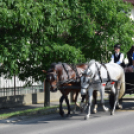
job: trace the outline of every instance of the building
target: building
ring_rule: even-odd
[[[130,18],[133,20],[134,20],[134,7],[133,8],[131,12]],[[134,0],[122,0],[129,3],[130,3],[134,6]]]

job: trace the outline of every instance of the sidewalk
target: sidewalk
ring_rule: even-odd
[[[7,114],[12,112],[21,111],[28,110],[28,109],[43,108],[44,107],[44,103],[39,103],[37,104],[33,104],[21,106],[9,108],[6,108],[0,109],[0,114]],[[124,100],[123,102],[126,104],[126,102],[130,101],[130,102],[134,103],[134,98],[124,97],[123,101]],[[50,102],[50,106],[59,106],[59,102]],[[108,99],[108,97],[106,94],[105,99]],[[100,100],[100,96],[99,95],[98,100]],[[77,100],[80,102],[80,99]],[[109,101],[105,101],[105,103],[107,102]],[[65,104],[65,102],[62,103]]]
[[[32,104],[21,106],[14,107],[10,108],[4,108],[0,109],[0,115],[3,114],[7,114],[13,112],[22,111],[30,109],[41,108],[45,107],[44,106],[44,103],[38,103],[36,104]],[[56,102],[50,102],[50,106],[59,106],[59,102],[58,101]],[[77,102],[81,102],[81,97],[78,97]],[[98,95],[97,99],[100,100],[100,95]],[[108,100],[108,96],[106,95],[105,95],[105,100],[107,98]],[[64,104],[66,104],[64,100],[63,103]]]

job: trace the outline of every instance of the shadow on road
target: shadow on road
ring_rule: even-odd
[[[79,109],[78,111],[77,109],[76,114],[73,114],[69,117],[65,117],[67,116],[62,117],[58,114],[46,115],[42,116],[44,115],[39,115],[27,116],[13,117],[8,119],[2,120],[0,120],[0,124],[16,124],[20,125],[19,124],[23,125],[38,124],[46,124],[51,122],[52,123],[56,121],[62,121],[67,122],[71,120],[74,121],[82,120],[81,121],[85,120],[84,119],[85,114],[86,116],[87,111],[83,112],[85,113],[80,113]],[[123,109],[121,110],[116,110],[115,114],[116,114],[116,111],[119,115],[121,111],[122,112],[133,111],[134,109],[134,101],[123,101]],[[90,120],[93,119],[102,117],[103,119],[103,116],[110,116],[110,112],[104,112],[99,104],[98,109],[98,113],[96,114],[91,114]],[[109,105],[107,102],[106,106],[109,107]],[[9,111],[10,113],[10,108]]]

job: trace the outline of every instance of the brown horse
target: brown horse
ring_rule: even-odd
[[[86,64],[72,65],[71,65],[64,63],[52,63],[50,69],[47,71],[43,70],[44,73],[46,73],[46,79],[50,84],[50,91],[55,92],[56,92],[58,88],[62,94],[62,95],[59,101],[60,103],[59,107],[60,111],[59,112],[61,116],[64,116],[64,112],[62,106],[63,100],[65,99],[68,109],[68,114],[66,115],[70,115],[70,108],[68,96],[69,93],[72,92],[74,93],[73,98],[74,103],[75,101],[75,106],[74,111],[75,113],[77,102],[77,98],[79,93],[81,89],[80,82],[80,78],[82,74],[81,72],[87,69],[88,65]],[[82,97],[82,103],[84,100],[85,96]],[[95,99],[96,97],[96,92],[94,93],[94,97]],[[95,104],[96,103],[96,99],[95,100]],[[75,98],[74,96],[75,94]]]

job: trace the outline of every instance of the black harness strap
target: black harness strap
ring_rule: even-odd
[[[99,73],[99,77],[101,81],[102,84],[101,72],[100,71],[101,67],[100,65],[100,69],[96,63],[95,64]]]
[[[64,63],[62,63],[62,65],[64,69],[68,76],[68,80],[69,78],[69,73],[67,69],[66,68],[66,64]]]
[[[77,79],[79,76],[78,71],[76,67],[76,64],[75,66],[75,70]]]
[[[117,82],[117,80],[112,79],[107,68],[105,64],[102,64],[107,71],[108,81],[109,82]]]
[[[79,77],[80,79],[80,77],[77,70],[76,65],[72,66],[71,66],[74,71],[75,71],[76,77],[76,82]]]
[[[111,78],[108,70],[107,69],[106,65],[103,63],[102,64],[104,68],[105,68],[107,72],[107,76],[108,78],[107,82],[111,82]]]
[[[101,83],[106,82],[106,84],[109,82],[117,82],[117,80],[115,80],[111,79],[109,72],[105,64],[102,63],[100,67],[100,69],[96,63],[95,64],[99,73],[99,77],[101,81]],[[101,76],[101,72],[100,71],[102,65],[106,70],[107,72],[107,77],[109,78],[106,79],[102,79]]]

